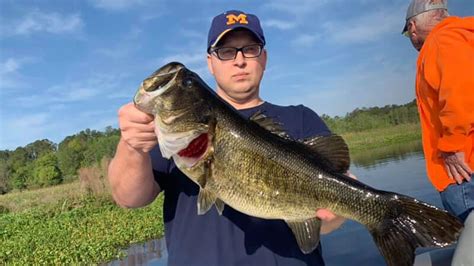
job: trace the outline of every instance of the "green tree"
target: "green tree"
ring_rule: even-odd
[[[61,183],[62,179],[61,171],[59,170],[57,158],[55,154],[51,152],[43,155],[35,161],[33,172],[33,178],[31,181],[31,185],[42,186],[46,186],[55,185]]]
[[[8,159],[8,166],[12,172],[13,172],[20,168],[21,167],[26,165],[30,160],[28,153],[26,149],[22,147],[19,147],[13,151],[10,155]]]
[[[57,155],[59,168],[64,177],[65,180],[71,180],[77,176],[77,172],[80,166],[83,159],[83,153],[86,148],[86,144],[84,140],[76,136],[67,137],[67,138],[59,144]]]
[[[24,164],[26,165],[21,166],[14,171],[12,172],[11,177],[9,181],[11,187],[15,189],[19,189],[21,190],[26,188],[27,186],[27,181],[32,175],[32,167],[31,163]]]
[[[25,149],[28,155],[29,159],[34,160],[35,160],[40,157],[44,154],[56,151],[56,144],[51,141],[47,139],[42,139],[44,140],[38,140],[25,146]]]
[[[8,180],[8,173],[9,169],[8,164],[8,160],[10,155],[10,151],[0,151],[0,195],[8,192],[9,191]]]

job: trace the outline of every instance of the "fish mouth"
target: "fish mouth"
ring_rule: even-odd
[[[163,88],[169,87],[170,83],[173,83],[174,80],[177,75],[181,69],[182,69],[186,67],[182,64],[177,62],[172,62],[165,65],[153,73],[150,78],[153,83],[153,85],[149,86],[145,86],[144,89],[145,91],[150,92],[162,89]]]

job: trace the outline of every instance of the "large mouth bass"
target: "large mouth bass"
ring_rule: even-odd
[[[154,115],[159,146],[163,156],[174,160],[179,169],[200,187],[197,206],[199,214],[204,214],[214,205],[221,214],[225,204],[245,214],[267,219],[283,219],[291,229],[302,252],[308,253],[314,250],[319,243],[321,221],[314,216],[317,209],[326,208],[341,216],[357,221],[367,227],[388,265],[412,265],[416,247],[443,247],[456,241],[463,227],[459,220],[445,211],[407,196],[375,189],[345,175],[350,163],[348,149],[343,139],[336,135],[300,140],[290,139],[278,125],[260,113],[255,114],[250,120],[243,118],[228,104],[218,97],[197,75],[179,63],[169,63],[155,72],[143,82],[134,98],[135,106],[142,111]]]

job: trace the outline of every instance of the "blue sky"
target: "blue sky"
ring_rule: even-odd
[[[262,1],[204,1],[92,0],[44,1],[0,0],[0,149],[14,149],[40,139],[46,138],[58,143],[66,137],[87,128],[102,130],[107,126],[118,127],[116,115],[119,107],[131,100],[141,81],[156,69],[170,61],[180,61],[199,74],[213,88],[215,83],[206,66],[205,53],[208,27],[214,15],[230,9],[238,9],[259,15],[267,39],[268,65],[261,87],[262,97],[266,100],[280,105],[305,104],[320,114],[343,115],[358,107],[367,107],[406,103],[414,99],[414,75],[417,53],[406,38],[401,35],[408,0],[284,0]],[[449,2],[451,14],[461,16],[474,15],[473,0],[453,0]]]

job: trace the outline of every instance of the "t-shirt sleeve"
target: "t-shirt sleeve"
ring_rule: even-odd
[[[165,190],[168,186],[170,176],[169,171],[171,162],[169,159],[163,158],[159,149],[158,145],[150,151],[150,155],[152,163],[153,172],[155,180],[158,184],[160,186],[161,190]]]
[[[303,116],[302,125],[302,130],[303,138],[313,137],[314,136],[318,135],[323,136],[327,136],[331,134],[330,130],[325,123],[319,116],[318,114],[309,108],[304,106],[301,106],[302,110],[302,118]]]

